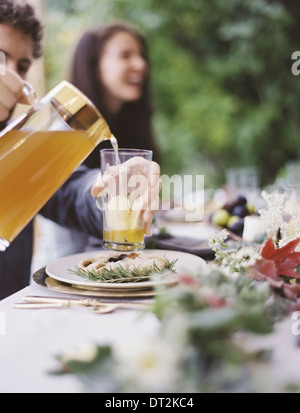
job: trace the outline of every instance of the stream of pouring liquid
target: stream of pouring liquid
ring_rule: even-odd
[[[111,144],[114,150],[116,159],[116,165],[120,165],[121,162],[120,161],[118,151],[118,142],[117,140],[113,135],[110,139]]]
[[[115,136],[111,135],[110,139],[109,139],[115,153],[116,162],[116,166],[118,166],[121,164],[118,151],[118,142]],[[97,205],[100,210],[103,210],[104,208],[104,199],[102,193],[97,199]]]

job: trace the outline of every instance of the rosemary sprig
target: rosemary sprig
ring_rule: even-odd
[[[112,269],[107,268],[103,268],[99,274],[96,270],[91,271],[85,270],[78,268],[77,266],[75,270],[68,270],[74,274],[83,277],[91,281],[97,281],[105,283],[116,283],[137,282],[146,281],[150,280],[152,274],[160,274],[166,271],[174,271],[174,267],[177,259],[171,261],[167,261],[163,267],[158,267],[154,261],[153,265],[147,269],[139,269],[139,267],[135,267],[129,271],[123,268],[121,264],[116,268]]]

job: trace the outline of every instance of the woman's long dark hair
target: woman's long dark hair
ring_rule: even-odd
[[[146,41],[142,35],[134,28],[125,23],[115,23],[85,33],[80,40],[75,51],[71,68],[70,81],[88,97],[95,105],[108,123],[112,132],[117,139],[120,147],[144,149],[149,149],[153,151],[153,159],[159,163],[158,151],[155,144],[152,128],[152,122],[153,110],[150,95],[150,85],[149,72],[146,80],[144,84],[142,96],[138,101],[125,103],[118,114],[113,116],[109,113],[103,100],[102,91],[98,75],[99,62],[102,56],[104,46],[109,39],[114,35],[120,32],[126,32],[134,36],[142,46],[143,53],[149,68],[149,59]],[[91,167],[96,167],[99,163],[99,151],[97,150],[89,157],[85,163]],[[103,143],[99,146],[102,148],[110,146]]]

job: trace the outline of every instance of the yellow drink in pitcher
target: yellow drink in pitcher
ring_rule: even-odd
[[[42,207],[68,178],[76,168],[92,150],[93,146],[87,134],[83,131],[40,131],[31,133],[26,131],[12,130],[5,135],[5,139],[0,138],[0,236],[10,242],[14,239]]]

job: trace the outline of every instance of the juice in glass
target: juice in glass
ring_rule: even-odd
[[[116,165],[118,169],[118,177],[116,187],[113,185],[107,190],[104,196],[103,211],[103,245],[105,248],[119,251],[133,251],[145,248],[144,237],[144,230],[143,211],[141,205],[141,198],[132,196],[135,190],[130,187],[130,183],[126,180],[132,178],[132,176],[128,176],[124,170],[124,163],[134,157],[141,157],[150,161],[152,160],[152,151],[147,150],[127,149],[118,149],[115,145],[114,149],[104,149],[100,151],[102,175],[109,168]],[[120,172],[120,168],[123,168],[123,172]]]

